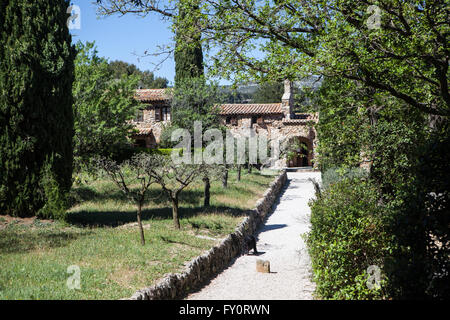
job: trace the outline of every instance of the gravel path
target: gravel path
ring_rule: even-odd
[[[284,299],[288,300],[313,299],[312,294],[315,288],[314,284],[311,280],[311,270],[310,261],[305,244],[300,235],[308,232],[310,227],[309,222],[310,210],[308,206],[308,200],[314,196],[314,188],[308,178],[320,179],[320,173],[310,172],[288,172],[288,183],[281,193],[281,197],[274,210],[265,223],[256,233],[257,241],[257,248],[261,253],[257,256],[251,254],[239,257],[226,269],[201,290],[188,296],[187,299],[218,300],[275,300]],[[256,259],[270,260],[271,274],[256,272]]]

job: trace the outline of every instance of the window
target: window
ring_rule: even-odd
[[[170,107],[166,107],[162,108],[162,121],[169,121],[171,120]]]
[[[238,125],[238,121],[237,118],[233,117],[231,119],[231,123],[233,126],[237,126]]]
[[[226,117],[226,124],[231,124],[231,117],[227,116],[229,117]]]
[[[171,113],[170,107],[155,107],[155,121],[170,121],[171,119]]]
[[[262,116],[258,117],[257,122],[258,125],[263,125],[264,123],[264,118],[265,117]]]
[[[257,117],[256,116],[252,116],[251,121],[251,126],[249,127],[253,127],[253,125],[257,123]]]
[[[140,109],[138,110],[137,110],[135,118],[135,122],[143,122],[144,120],[144,110]]]

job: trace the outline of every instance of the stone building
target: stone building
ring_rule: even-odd
[[[142,147],[153,148],[159,145],[161,133],[164,127],[169,124],[171,117],[170,97],[167,89],[140,89],[136,91],[135,98],[142,103],[142,107],[138,112],[135,119],[132,122],[138,131],[136,135],[132,136],[136,146]]]
[[[219,106],[221,122],[227,127],[234,136],[243,135],[250,127],[258,134],[266,135],[269,140],[278,140],[285,145],[298,145],[303,144],[306,148],[293,149],[293,156],[289,159],[280,159],[276,165],[278,167],[301,167],[314,166],[314,159],[316,155],[317,137],[314,125],[318,120],[318,114],[298,114],[293,112],[294,99],[291,81],[285,81],[285,90],[281,103],[257,104],[224,104]],[[142,102],[144,106],[133,122],[139,133],[132,137],[137,146],[153,148],[158,145],[163,127],[170,122],[171,117],[170,102],[170,97],[167,89],[146,89],[136,91],[136,99]]]

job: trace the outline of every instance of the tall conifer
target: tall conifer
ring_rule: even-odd
[[[72,90],[75,50],[71,43],[71,38],[67,25],[69,1],[56,0],[1,0],[0,5],[0,193],[0,214],[8,214],[16,216],[32,216],[43,210],[48,214],[51,209],[62,207],[54,204],[62,199],[71,186],[72,172],[72,148],[73,127]]]
[[[196,16],[200,14],[199,4],[197,0],[178,0],[179,10],[179,14],[176,20],[177,27],[176,36],[176,46],[174,55],[175,63],[175,86],[181,82],[186,81],[190,79],[203,77],[204,73],[203,54],[201,40],[201,32],[198,25],[196,23],[197,21]]]

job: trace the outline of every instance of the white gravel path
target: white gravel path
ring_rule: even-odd
[[[198,300],[278,300],[282,299],[291,300],[307,300],[312,299],[315,286],[311,279],[311,272],[310,259],[304,242],[301,235],[309,231],[310,226],[309,222],[310,212],[308,202],[314,195],[314,188],[308,178],[320,179],[320,173],[310,172],[288,172],[288,184],[282,192],[274,211],[256,233],[257,239],[257,249],[262,253],[257,256],[251,254],[239,257],[226,269],[201,290],[188,296],[187,299]],[[256,272],[256,259],[270,260],[271,274]]]

